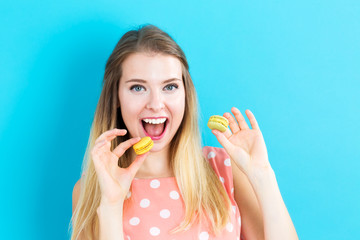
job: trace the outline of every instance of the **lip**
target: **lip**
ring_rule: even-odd
[[[161,117],[145,117],[140,119],[140,120],[149,119],[153,119],[166,118],[168,121],[168,117],[164,116],[159,116]]]
[[[159,136],[153,137],[155,136],[149,136],[145,130],[143,125],[142,122],[143,119],[153,119],[166,118],[166,123],[169,119],[168,118],[164,116],[165,117],[146,117],[141,119],[140,122],[141,125],[146,136],[150,137],[153,140],[159,140],[164,136],[169,124],[167,123],[165,124],[165,128],[162,134]]]

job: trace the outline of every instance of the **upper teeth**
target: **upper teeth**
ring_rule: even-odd
[[[160,118],[156,119],[143,119],[144,122],[152,124],[160,124],[165,122],[166,120],[166,118]]]

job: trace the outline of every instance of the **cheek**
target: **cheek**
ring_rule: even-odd
[[[127,124],[127,125],[133,121],[134,121],[133,118],[136,117],[137,110],[138,104],[133,104],[133,100],[127,96],[126,97],[123,93],[122,97],[118,98],[120,99],[120,105],[123,121],[124,119],[125,124]]]
[[[171,101],[167,102],[171,105],[168,105],[170,108],[172,112],[175,116],[172,117],[177,118],[180,123],[182,119],[184,114],[185,108],[185,96],[181,96],[181,95]]]

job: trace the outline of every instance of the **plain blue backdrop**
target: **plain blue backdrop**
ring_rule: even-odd
[[[199,97],[202,134],[204,145],[221,146],[205,124],[210,115],[221,114],[235,106],[243,112],[248,108],[255,114],[265,139],[271,165],[275,171],[281,192],[300,239],[354,239],[360,235],[359,205],[360,133],[360,2],[356,0],[283,1],[188,1],[82,1],[19,1],[0,1],[0,122],[1,174],[1,239],[68,239],[68,226],[71,216],[72,189],[80,175],[81,165],[93,116],[100,92],[105,63],[116,43],[125,32],[141,24],[151,23],[168,32],[183,49],[189,61],[190,69]]]

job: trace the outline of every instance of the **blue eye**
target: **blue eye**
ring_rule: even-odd
[[[140,92],[142,88],[145,88],[143,86],[139,85],[134,85],[130,87],[130,90],[134,90],[136,92]]]
[[[175,89],[173,88],[177,89],[178,87],[178,85],[176,84],[170,84],[166,86],[165,85],[165,89],[171,91]]]

